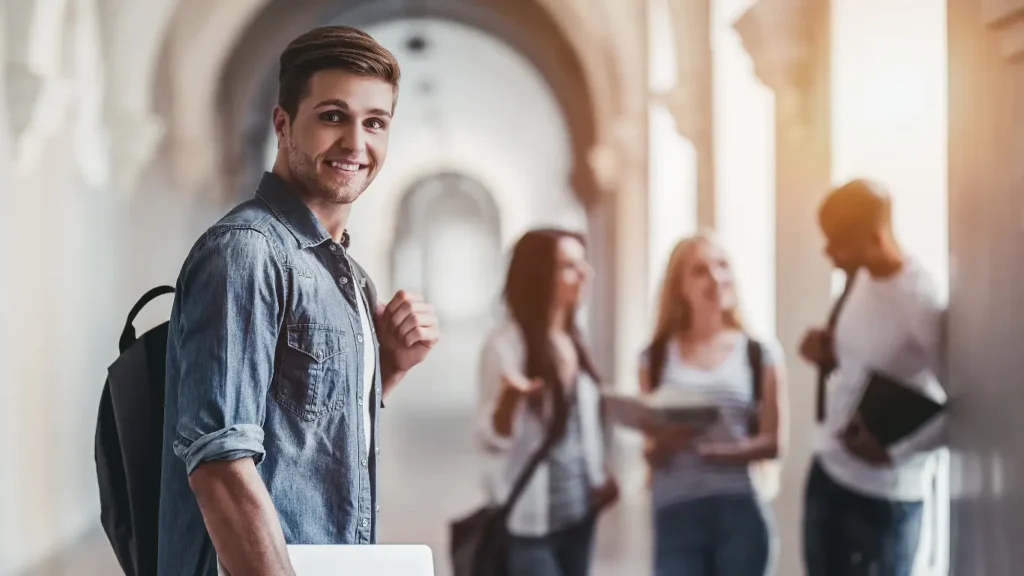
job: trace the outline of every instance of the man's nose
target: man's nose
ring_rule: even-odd
[[[339,143],[339,146],[348,153],[360,154],[365,150],[366,140],[365,133],[360,123],[353,122],[348,124],[342,132]]]

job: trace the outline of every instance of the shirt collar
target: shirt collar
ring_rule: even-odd
[[[285,226],[298,241],[303,248],[307,248],[321,244],[326,241],[330,240],[330,236],[319,222],[315,215],[286,182],[277,175],[270,172],[265,172],[257,188],[256,195],[268,205],[274,214]],[[349,244],[349,236],[346,230],[342,238],[342,244],[346,249]]]

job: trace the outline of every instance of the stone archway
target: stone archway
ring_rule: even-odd
[[[396,285],[407,286],[421,293],[435,305],[445,325],[475,323],[485,319],[499,287],[495,280],[502,277],[501,222],[498,207],[489,191],[478,181],[465,175],[448,172],[424,177],[409,187],[399,203],[394,241],[391,251],[391,277]],[[457,279],[456,285],[444,282],[444,278]]]

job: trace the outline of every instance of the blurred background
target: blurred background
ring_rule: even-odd
[[[795,356],[802,330],[822,323],[838,286],[823,256],[813,211],[828,187],[859,175],[877,179],[892,189],[898,238],[938,279],[951,298],[948,386],[954,401],[951,454],[936,479],[919,566],[920,575],[998,576],[1022,573],[1024,551],[1010,544],[1024,534],[1024,422],[1020,417],[1024,303],[1018,287],[1024,276],[1024,0],[148,0],[2,0],[0,14],[0,474],[0,575],[117,574],[116,564],[100,529],[93,445],[98,398],[128,309],[150,286],[173,284],[182,260],[197,236],[232,205],[249,196],[275,150],[269,115],[276,97],[276,57],[291,38],[319,24],[344,23],[363,27],[395,53],[403,69],[402,89],[386,167],[352,212],[352,251],[385,294],[402,287],[420,292],[437,305],[445,335],[439,349],[394,393],[383,422],[381,540],[431,544],[439,574],[447,574],[447,522],[481,503],[480,462],[472,435],[477,351],[497,308],[507,249],[528,227],[555,225],[586,231],[597,276],[586,306],[587,332],[607,386],[635,391],[636,358],[651,328],[653,296],[673,242],[701,227],[714,227],[737,264],[742,299],[755,332],[779,339],[789,362],[792,439],[777,507],[782,541],[779,575],[801,575],[799,519],[812,428],[813,372]],[[650,519],[637,438],[622,433],[611,446],[624,500],[601,523],[595,574],[630,576],[649,572]],[[170,298],[148,307],[136,325],[143,330],[167,319]]]

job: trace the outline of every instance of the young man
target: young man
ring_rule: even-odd
[[[822,390],[821,438],[808,481],[805,506],[804,549],[808,576],[840,576],[868,574],[879,576],[911,576],[920,535],[923,503],[935,468],[935,450],[942,442],[943,418],[936,418],[895,444],[885,447],[860,424],[857,406],[870,373],[877,370],[905,382],[936,401],[945,402],[945,394],[936,377],[940,360],[944,306],[928,273],[898,246],[891,227],[891,203],[888,194],[877,184],[857,179],[833,191],[819,209],[819,223],[827,241],[826,254],[837,267],[851,274],[831,329],[810,329],[801,346],[801,355],[827,372],[836,368],[831,381]]]
[[[347,26],[314,29],[293,41],[280,56],[279,101],[272,114],[279,150],[272,172],[265,174],[253,198],[239,205],[198,239],[180,271],[169,331],[160,518],[159,575],[215,575],[218,559],[231,575],[293,575],[285,544],[370,544],[376,540],[378,415],[381,400],[413,366],[421,362],[438,339],[437,319],[420,297],[399,291],[386,305],[373,300],[373,284],[347,252],[346,226],[353,203],[374,179],[385,161],[400,74],[396,58],[365,33]]]

